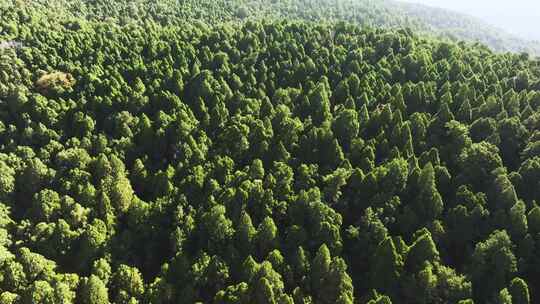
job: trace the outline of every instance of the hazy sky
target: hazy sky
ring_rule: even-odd
[[[403,0],[401,1],[421,3],[433,6],[447,8],[466,13],[480,18],[511,33],[517,34],[525,38],[540,40],[540,0]]]

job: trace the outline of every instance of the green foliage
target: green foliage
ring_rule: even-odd
[[[517,271],[517,263],[516,258],[512,250],[514,245],[505,231],[495,231],[483,242],[478,243],[471,258],[471,269],[472,279],[475,294],[480,298],[495,294],[499,290],[508,284],[513,276]]]
[[[87,304],[98,304],[109,303],[109,300],[106,286],[100,278],[92,274],[90,277],[81,283],[81,285],[78,297],[82,303]]]
[[[519,278],[514,278],[511,282],[509,287],[509,291],[512,297],[512,303],[521,304],[526,304],[530,303],[530,296],[527,284],[526,283],[523,279]]]
[[[376,289],[388,293],[392,293],[396,291],[398,286],[403,269],[403,263],[402,258],[398,252],[391,238],[387,238],[379,244],[376,252],[373,258],[373,265],[370,276],[370,284]]]
[[[432,24],[437,34],[447,36],[445,13],[388,1],[192,1],[154,1],[0,0],[0,45],[21,45],[0,49],[0,303],[408,303],[536,303],[540,278],[540,125],[539,62],[524,55],[495,53],[483,46],[437,40],[420,35]],[[475,21],[457,18],[463,29],[477,27]],[[478,35],[471,31],[456,36],[476,40]]]
[[[439,253],[429,231],[424,229],[416,233],[418,236],[414,242],[411,246],[408,252],[407,257],[405,264],[409,271],[415,272],[421,269],[426,261],[427,262],[434,263],[439,261]]]

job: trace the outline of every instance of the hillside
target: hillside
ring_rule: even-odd
[[[522,54],[494,52],[483,46],[438,40],[409,29],[385,28],[372,21],[368,27],[342,22],[324,22],[307,9],[301,19],[284,20],[273,5],[266,8],[277,16],[252,16],[253,2],[123,1],[0,1],[0,304],[61,303],[104,304],[108,303],[325,304],[538,303],[540,292],[540,62]],[[345,6],[326,11],[324,18],[350,13]],[[398,16],[395,25],[412,19]],[[391,13],[371,15],[392,19]],[[367,5],[364,16],[375,12]],[[273,1],[280,8],[288,1]]]
[[[317,22],[326,21],[334,22],[345,21],[364,26],[391,28],[410,28],[416,32],[454,41],[480,42],[499,52],[525,52],[535,55],[540,55],[540,42],[528,41],[507,33],[503,30],[489,25],[473,17],[447,10],[417,4],[388,0],[243,0],[228,1],[222,0],[141,0],[133,1],[123,0],[115,1],[113,6],[109,0],[56,0],[46,1],[42,0],[20,1],[8,0],[4,5],[9,6],[11,2],[39,11],[39,15],[54,19],[61,15],[100,21],[108,20],[123,24],[130,22],[141,22],[152,20],[162,24],[177,24],[186,19],[196,19],[215,24],[224,21],[237,21],[247,19],[276,18],[299,19]]]
[[[410,3],[402,3],[396,2],[391,5],[395,10],[417,19],[417,23],[422,25],[421,29],[425,34],[436,33],[443,38],[445,37],[455,41],[458,40],[463,40],[471,42],[478,42],[486,45],[496,51],[502,52],[506,51],[519,52],[526,52],[535,55],[540,55],[540,41],[529,41],[508,33],[501,29],[490,25],[476,18],[448,10]]]

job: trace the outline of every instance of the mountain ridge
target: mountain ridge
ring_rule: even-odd
[[[224,21],[239,21],[256,18],[271,18],[298,19],[311,21],[348,22],[364,26],[391,28],[409,28],[422,34],[452,41],[465,41],[469,43],[479,42],[498,52],[525,52],[535,55],[540,55],[540,42],[523,39],[496,27],[476,17],[452,10],[414,3],[391,0],[376,1],[372,0],[300,0],[296,1],[286,0],[267,1],[263,0],[164,0],[156,2],[147,0],[129,1],[125,0],[115,1],[115,5],[110,5],[106,0],[59,0],[45,1],[41,0],[26,2],[11,0],[4,4],[35,6],[35,9],[47,9],[53,14],[60,12],[74,18],[84,18],[90,21],[111,21],[123,24],[130,22],[145,22],[150,19],[161,24],[177,24],[182,21],[196,19],[210,23],[218,23]]]

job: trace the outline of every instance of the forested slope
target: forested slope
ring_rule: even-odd
[[[527,40],[515,35],[510,34],[503,29],[490,25],[477,18],[449,10],[409,3],[402,3],[396,2],[390,6],[397,11],[416,19],[418,24],[422,25],[419,29],[425,33],[435,33],[440,37],[446,37],[452,40],[462,40],[470,42],[478,42],[488,46],[496,51],[502,52],[506,51],[519,52],[526,52],[538,56],[540,55],[540,42]]]
[[[326,21],[334,22],[345,21],[363,26],[392,28],[410,28],[416,32],[454,41],[463,40],[472,43],[479,42],[498,52],[526,52],[536,56],[540,55],[540,41],[529,41],[508,33],[503,30],[490,25],[476,18],[448,10],[421,5],[390,0],[185,0],[119,0],[115,1],[103,0],[33,0],[29,1],[13,0],[4,0],[4,5],[16,4],[22,7],[30,8],[43,18],[55,19],[60,14],[95,21],[105,20],[122,24],[146,22],[150,19],[164,25],[177,24],[187,19],[196,19],[215,24],[225,21],[240,21],[248,19],[299,19],[317,22]]]
[[[206,14],[229,21],[229,11],[221,7],[194,6],[188,10],[174,13],[167,8],[175,2],[159,1],[143,11],[104,1],[85,2],[8,1],[0,3],[0,170],[0,303],[399,303],[536,303],[540,296],[540,146],[540,65],[524,55],[494,53],[485,47],[450,43],[424,38],[409,30],[362,28],[353,25],[271,19],[207,24],[185,20]],[[103,16],[124,16],[122,23]]]

